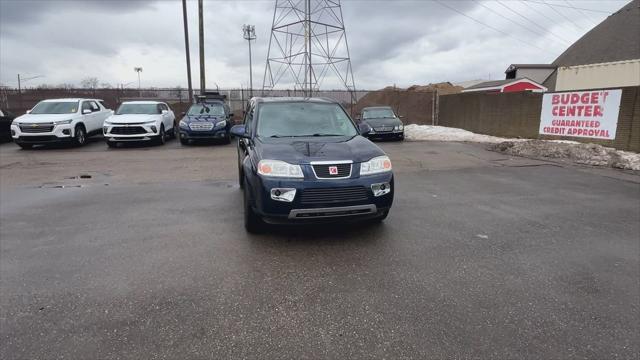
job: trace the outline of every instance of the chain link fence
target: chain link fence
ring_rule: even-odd
[[[188,90],[181,88],[155,89],[132,89],[110,88],[93,89],[71,88],[46,88],[24,89],[20,91],[10,88],[1,88],[0,93],[0,108],[17,115],[23,114],[41,100],[60,98],[95,98],[104,100],[105,104],[112,109],[116,109],[119,104],[125,101],[140,100],[153,100],[167,102],[178,116],[190,106]],[[413,91],[390,87],[382,90],[359,90],[354,92],[341,90],[322,90],[313,92],[313,96],[327,98],[337,101],[355,118],[364,106],[391,106],[398,115],[403,116],[404,123],[435,124],[437,119],[437,93],[433,91]],[[248,100],[253,96],[282,97],[303,97],[307,94],[300,90],[277,90],[222,89],[209,91],[218,91],[222,94],[227,96],[227,100],[236,120],[241,118]],[[195,91],[195,96],[200,92]]]

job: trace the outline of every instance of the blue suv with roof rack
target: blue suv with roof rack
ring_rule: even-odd
[[[386,218],[393,202],[394,192],[394,179],[390,158],[379,148],[364,136],[372,129],[365,123],[357,126],[341,105],[332,100],[319,98],[255,98],[250,101],[243,124],[232,127],[231,133],[238,138],[238,160],[239,182],[244,194],[244,219],[246,231],[259,233],[266,223],[298,223],[331,221],[355,219],[381,221]]]
[[[230,143],[230,137],[231,119],[233,115],[230,110],[229,106],[225,103],[226,96],[215,92],[211,93],[207,93],[203,96],[198,96],[196,103],[192,104],[188,110],[182,114],[183,116],[179,123],[179,137],[181,144],[186,145],[198,140],[221,140],[225,143]]]

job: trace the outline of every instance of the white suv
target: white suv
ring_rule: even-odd
[[[41,101],[25,114],[14,119],[11,125],[11,135],[14,142],[24,149],[29,149],[35,145],[60,142],[71,142],[79,146],[84,145],[88,136],[100,133],[104,120],[113,114],[112,110],[105,108],[101,100],[91,99],[69,98],[71,99],[51,99]]]
[[[175,127],[174,129],[175,116],[173,112],[166,103],[155,101],[129,101],[121,104],[113,115],[104,121],[103,131],[104,139],[109,147],[115,147],[119,142],[140,141],[152,141],[158,144],[164,144],[167,136],[175,137]]]

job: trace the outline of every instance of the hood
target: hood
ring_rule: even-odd
[[[255,143],[256,149],[261,159],[269,159],[280,160],[295,164],[307,164],[312,161],[348,160],[352,160],[357,163],[367,161],[374,157],[386,154],[380,148],[364,137],[358,135],[353,137],[315,137],[293,138],[256,138]]]
[[[113,115],[106,119],[107,122],[118,124],[143,123],[146,122],[156,121],[161,118],[161,114],[125,114],[121,115]]]
[[[217,122],[222,120],[226,120],[226,116],[220,116],[204,114],[200,114],[198,115],[187,115],[183,117],[182,121],[184,121],[188,123],[193,122]]]
[[[68,120],[77,117],[77,114],[74,113],[70,114],[26,114],[15,118],[14,122],[35,123],[51,123],[49,122]]]
[[[390,118],[379,118],[367,119],[363,121],[367,123],[372,127],[377,127],[386,125],[389,126],[394,126],[401,125],[402,123],[399,118],[392,117],[388,117]]]

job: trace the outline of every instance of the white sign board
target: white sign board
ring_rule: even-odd
[[[600,90],[556,93],[546,93],[543,97],[540,126],[539,131],[540,135],[549,135],[593,138],[607,140],[615,140],[622,89],[613,90]]]

